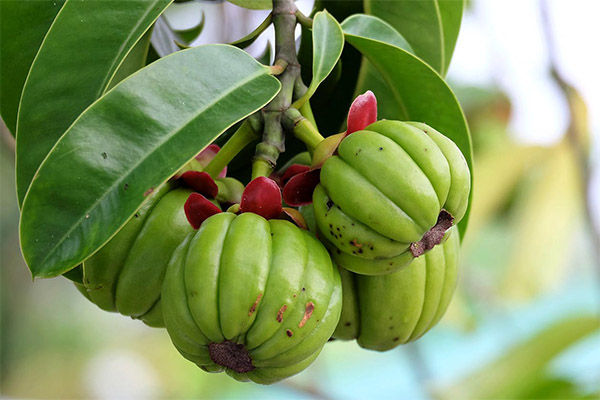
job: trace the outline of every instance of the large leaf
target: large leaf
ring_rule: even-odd
[[[67,0],[58,14],[46,36],[34,61],[24,87],[19,110],[17,129],[17,195],[21,205],[32,178],[41,162],[59,138],[83,110],[104,93],[120,65],[133,46],[172,0],[121,0],[85,1]]]
[[[52,277],[69,270],[95,252],[131,217],[149,193],[164,182],[227,128],[268,103],[280,89],[279,81],[270,75],[268,69],[241,50],[228,45],[206,45],[178,52],[159,60],[126,79],[88,108],[75,122],[58,142],[39,169],[23,204],[20,229],[22,251],[34,277]]]
[[[149,50],[152,31],[152,29],[146,32],[135,45],[127,56],[123,61],[111,80],[107,88],[109,90],[121,82],[121,81],[145,66]]]
[[[312,74],[312,80],[306,93],[298,102],[303,103],[307,100],[314,94],[318,87],[333,70],[341,55],[344,45],[344,36],[341,28],[337,20],[330,14],[326,11],[321,11],[315,14],[312,31],[313,51]]]
[[[389,23],[407,39],[417,55],[430,65],[443,76],[446,74],[456,42],[461,22],[464,4],[462,0],[429,0],[407,1],[371,0],[364,0],[365,13],[379,17]]]
[[[552,324],[526,341],[508,350],[498,360],[479,368],[472,374],[466,377],[455,384],[438,392],[438,398],[447,399],[478,399],[489,398],[508,399],[521,398],[518,393],[526,390],[531,384],[535,384],[540,374],[544,372],[549,362],[564,350],[577,341],[600,328],[600,321],[596,315],[590,316],[574,316]]]
[[[64,0],[49,1],[45,0],[32,0],[30,1],[0,1],[0,36],[2,43],[0,47],[0,111],[3,119],[11,133],[15,136],[18,108],[24,83],[38,49],[53,21],[63,4]]]
[[[271,9],[273,5],[272,4],[272,0],[228,0],[229,2],[234,4],[240,7],[251,9],[260,10]]]
[[[393,116],[380,113],[380,117],[425,122],[441,132],[454,141],[463,153],[472,173],[472,148],[470,135],[464,115],[455,95],[440,75],[429,66],[406,50],[383,41],[389,37],[389,31],[386,23],[370,16],[356,15],[348,18],[342,24],[347,41],[359,50],[373,65],[379,72],[385,81],[384,88],[367,87],[379,97],[380,88],[392,94],[394,103]],[[458,227],[463,235],[466,228],[470,207]],[[364,22],[367,18],[369,23]]]

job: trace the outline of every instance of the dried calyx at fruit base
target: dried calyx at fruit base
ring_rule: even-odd
[[[342,297],[340,277],[323,245],[308,232],[285,220],[275,219],[268,220],[252,212],[244,212],[239,215],[225,212],[211,216],[202,223],[198,231],[188,236],[175,252],[168,268],[162,293],[165,324],[173,343],[182,355],[202,368],[211,372],[225,371],[238,380],[251,380],[258,383],[269,384],[298,373],[312,363],[334,331],[339,319]]]
[[[96,253],[84,262],[82,268],[82,283],[76,286],[89,299],[103,310],[116,312],[144,321],[148,326],[164,327],[160,295],[163,279],[168,262],[174,250],[193,229],[188,223],[184,210],[184,205],[190,196],[201,196],[216,210],[240,201],[243,184],[232,178],[225,178],[225,169],[215,181],[202,170],[219,150],[218,146],[211,145],[201,153],[170,180],[151,192],[142,206],[117,234]]]
[[[290,178],[283,190],[284,199],[289,205],[308,205],[312,200],[319,238],[329,247],[337,264],[351,271],[368,275],[388,274],[408,265],[413,259],[420,256],[441,242],[447,230],[460,221],[466,211],[470,187],[470,173],[465,159],[458,147],[444,135],[424,123],[382,120],[376,122],[376,99],[370,91],[356,98],[349,112],[347,132],[326,138],[315,148],[311,167]]]
[[[346,340],[356,339],[360,347],[380,351],[385,351],[418,339],[439,322],[446,310],[452,298],[457,282],[459,247],[459,237],[456,226],[446,232],[446,240],[415,260],[407,266],[391,274],[373,276],[361,275],[340,268],[344,297],[342,313],[333,337],[337,339]]]
[[[207,204],[192,194],[186,203],[186,213],[191,225],[199,229],[188,236],[175,252],[169,264],[162,293],[165,324],[173,343],[182,355],[203,369],[212,372],[225,371],[236,379],[268,384],[286,378],[303,370],[315,359],[337,326],[342,304],[342,290],[339,272],[334,268],[327,250],[313,235],[290,222],[277,218],[286,216],[282,209],[280,187],[272,180],[265,177],[258,177],[249,183],[242,195],[240,204],[231,208],[234,212],[219,212],[205,218]]]

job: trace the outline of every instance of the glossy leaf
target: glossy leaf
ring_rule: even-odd
[[[145,66],[150,44],[150,40],[152,31],[151,29],[144,34],[131,50],[130,52],[120,65],[119,68],[112,78],[107,88],[109,90],[121,82],[121,81]]]
[[[139,39],[172,0],[143,0],[121,1],[116,0],[94,1],[81,1],[67,0],[48,32],[33,63],[25,84],[19,110],[17,132],[17,154],[16,167],[18,200],[21,204],[35,172],[54,144],[83,110],[104,93],[120,65]]]
[[[69,270],[95,252],[132,216],[148,194],[174,174],[228,127],[267,104],[280,89],[279,80],[269,75],[269,70],[243,51],[228,45],[208,45],[185,50],[159,60],[125,80],[87,109],[75,122],[58,142],[38,171],[23,204],[20,228],[22,251],[34,277],[52,277]]]
[[[405,38],[412,47],[417,55],[431,66],[443,76],[446,74],[459,32],[464,4],[462,0],[431,0],[409,1],[364,0],[365,12],[382,19],[387,22]]]
[[[332,71],[340,58],[344,45],[344,36],[341,27],[335,18],[326,11],[320,11],[315,16],[313,22],[312,34],[313,46],[312,79],[306,94],[293,105],[299,107],[313,95],[319,86]]]
[[[379,33],[386,30],[384,22],[380,22],[381,27],[377,29],[372,16],[356,15],[345,20],[342,25],[347,41],[359,50],[379,72],[385,81],[385,89],[393,96],[394,108],[389,114],[383,113],[380,106],[379,113],[380,118],[417,121],[424,122],[443,133],[457,144],[466,159],[472,174],[472,148],[470,135],[464,115],[458,102],[452,91],[442,78],[428,65],[407,51],[396,46],[380,41]],[[380,95],[378,88],[366,88],[372,90],[378,99],[378,104],[383,104],[390,96]],[[459,226],[462,235],[466,229],[470,205]],[[367,25],[364,21],[368,17],[371,22]],[[359,90],[364,89],[359,83]],[[368,25],[368,31],[363,30]]]
[[[15,135],[16,131],[17,114],[23,86],[35,56],[52,22],[63,5],[64,0],[49,1],[43,0],[32,0],[30,1],[0,1],[0,37],[2,41],[0,48],[0,86],[1,90],[0,103],[0,111],[3,119],[10,132]]]
[[[272,8],[272,0],[227,0],[231,3],[244,8],[258,10],[266,10]]]
[[[190,28],[186,29],[179,30],[175,30],[175,32],[183,42],[189,44],[198,38],[202,32],[204,28],[205,24],[205,15],[202,10],[200,20],[198,24]]]

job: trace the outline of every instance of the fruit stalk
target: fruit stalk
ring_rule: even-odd
[[[297,18],[295,14],[297,10],[293,0],[273,0],[273,9],[272,16],[275,33],[275,63],[287,62],[287,66],[284,72],[277,76],[283,86],[278,95],[262,110],[264,118],[264,130],[262,142],[257,145],[253,166],[252,177],[267,176],[274,170],[279,154],[285,150],[285,137],[282,125],[282,115],[290,106],[292,102],[295,82],[300,74],[300,67],[297,57],[295,43],[295,28],[297,24]]]
[[[216,179],[221,171],[227,166],[240,151],[253,141],[259,138],[259,134],[253,129],[250,119],[247,119],[216,154],[212,160],[205,167],[204,172],[210,174],[213,179]]]

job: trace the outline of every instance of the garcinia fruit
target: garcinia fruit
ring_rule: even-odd
[[[336,327],[341,310],[342,294],[340,277],[323,245],[309,233],[284,220],[267,220],[256,214],[248,212],[237,215],[224,211],[205,220],[197,232],[188,236],[176,250],[169,264],[162,291],[162,306],[165,325],[174,345],[182,355],[206,371],[215,372],[225,371],[237,380],[269,384],[300,372],[316,358]]]
[[[368,275],[387,274],[398,270],[439,243],[447,229],[460,221],[466,211],[470,187],[470,173],[463,155],[456,145],[441,133],[422,123],[381,120],[344,138],[337,149],[337,154],[327,158],[320,171],[320,183],[313,192],[313,202],[316,221],[321,237],[331,244],[332,255],[337,264],[353,272]]]
[[[340,268],[343,288],[343,307],[339,323],[334,333],[335,338],[343,340],[356,339],[360,347],[380,351],[385,351],[417,339],[438,323],[448,307],[457,283],[459,239],[457,228],[453,227],[446,234],[445,243],[436,246],[424,255],[416,259],[408,266],[391,274],[375,276],[358,275]]]
[[[183,205],[192,191],[184,188],[177,188],[175,183],[170,182],[156,189],[138,211],[112,239],[83,264],[83,282],[89,299],[103,310],[116,312],[142,320],[149,326],[158,327],[164,326],[162,317],[160,295],[164,276],[168,262],[174,250],[193,229],[189,224],[184,213]]]

